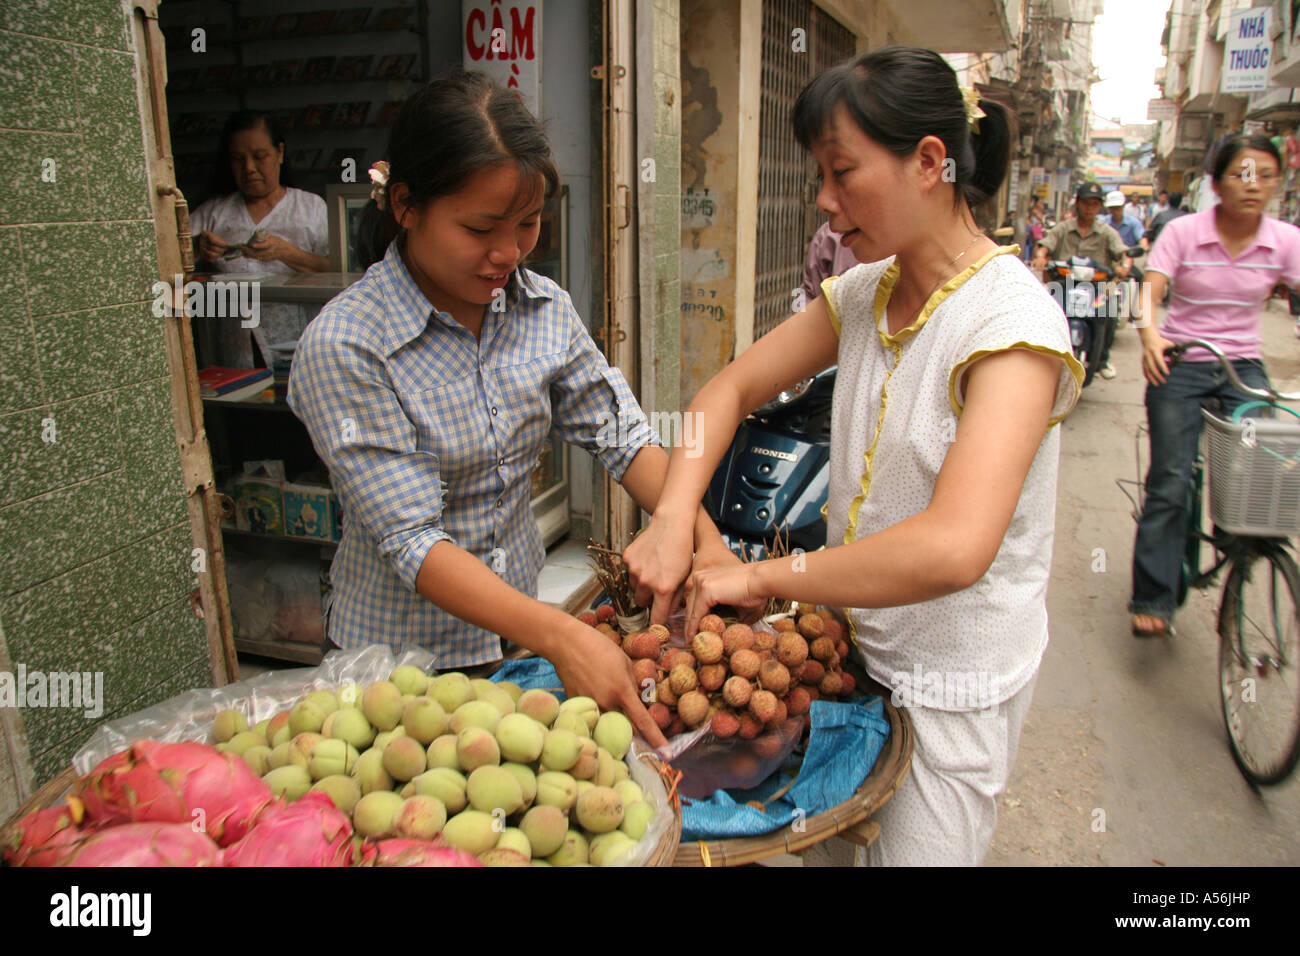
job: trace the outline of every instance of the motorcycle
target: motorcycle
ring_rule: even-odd
[[[1088,386],[1101,368],[1101,359],[1106,350],[1107,336],[1113,336],[1114,323],[1125,311],[1125,299],[1133,294],[1114,284],[1115,272],[1102,266],[1090,257],[1074,256],[1067,260],[1056,260],[1048,263],[1049,290],[1062,308],[1068,323],[1073,352],[1085,371],[1084,387]],[[1145,251],[1140,246],[1125,250],[1130,257],[1141,256]]]
[[[784,391],[751,414],[741,425],[711,480],[703,503],[730,549],[744,560],[764,560],[779,536],[786,549],[816,550],[826,544],[826,521],[822,511],[828,499],[831,407],[837,367],[832,367]]]

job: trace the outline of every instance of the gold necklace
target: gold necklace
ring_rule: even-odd
[[[964,256],[982,237],[982,234],[977,234],[968,246],[964,249],[947,264],[950,266],[955,264],[957,260]]]
[[[952,278],[941,276],[940,280],[935,283],[916,309],[910,312],[907,325],[911,324],[924,308],[926,304],[940,286]],[[969,245],[947,263],[948,268],[952,266],[961,258],[982,238],[984,234],[977,234]]]

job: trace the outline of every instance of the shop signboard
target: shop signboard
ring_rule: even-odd
[[[1272,9],[1268,7],[1254,7],[1232,13],[1225,39],[1224,59],[1221,75],[1221,92],[1235,94],[1268,90],[1271,68],[1272,38],[1271,27]]]
[[[465,69],[484,72],[508,89],[517,91],[532,113],[540,118],[540,73],[542,10],[542,1],[522,2],[518,0],[462,0],[462,25],[463,65]]]
[[[1147,119],[1153,121],[1169,121],[1174,119],[1176,114],[1176,107],[1174,101],[1169,99],[1152,99],[1148,101]]]

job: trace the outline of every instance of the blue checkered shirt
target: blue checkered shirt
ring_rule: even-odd
[[[435,653],[438,668],[467,667],[501,658],[499,637],[449,614],[414,591],[418,572],[431,546],[445,539],[476,556],[519,591],[534,597],[545,551],[530,505],[531,478],[552,426],[562,439],[588,449],[618,481],[641,447],[658,442],[621,372],[607,365],[563,289],[545,277],[528,273],[534,289],[521,285],[502,313],[486,309],[480,340],[444,312],[434,309],[407,272],[395,242],[364,277],[329,302],[303,332],[293,361],[288,400],[327,467],[345,516],[343,536],[331,569],[330,639],[345,649],[381,642],[396,650],[419,645]]]

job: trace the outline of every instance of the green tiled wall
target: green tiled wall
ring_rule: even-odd
[[[35,786],[61,770],[99,721],[127,714],[212,679],[204,626],[191,612],[190,535],[172,412],[162,322],[151,310],[156,254],[129,21],[119,0],[42,0],[8,6],[0,24],[0,270],[0,629],[10,663],[30,670],[103,673],[104,715],[95,721],[70,708],[26,708],[20,712]]]

